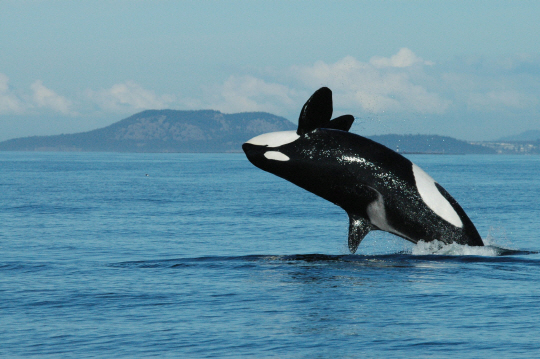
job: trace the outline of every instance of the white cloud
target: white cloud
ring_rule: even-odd
[[[113,85],[110,89],[99,90],[99,91],[88,90],[87,95],[90,100],[105,110],[116,112],[123,112],[135,110],[150,109],[161,109],[169,107],[175,99],[174,96],[168,95],[157,96],[153,91],[147,90],[138,84],[132,81],[126,81],[128,82]]]
[[[499,123],[500,129],[491,131],[520,131],[537,126],[540,109],[540,56],[516,56],[500,59],[478,57],[473,59],[455,58],[451,61],[434,64],[421,58],[408,48],[402,48],[394,55],[387,57],[374,56],[367,61],[361,61],[349,55],[334,62],[318,61],[311,65],[299,65],[281,69],[256,69],[256,73],[240,72],[226,78],[223,82],[203,87],[196,96],[192,87],[187,96],[159,94],[132,81],[120,81],[109,88],[89,90],[80,95],[81,89],[72,89],[77,97],[63,97],[37,80],[24,90],[11,88],[8,76],[0,73],[0,115],[38,116],[47,111],[71,116],[77,114],[92,116],[110,113],[132,114],[144,109],[176,108],[181,109],[213,109],[228,113],[248,111],[266,111],[294,120],[308,97],[319,87],[328,86],[333,90],[335,114],[349,113],[366,119],[364,126],[370,126],[369,121],[377,121],[378,132],[382,121],[389,131],[397,125],[397,132],[404,131],[399,123],[407,121],[407,131],[455,133],[460,137],[467,137],[474,128],[485,137],[490,136],[484,126],[489,121]],[[510,117],[517,120],[508,121]]]
[[[21,100],[10,91],[9,86],[9,78],[4,74],[0,73],[0,114],[12,114],[22,113],[24,110],[24,106]]]
[[[334,103],[336,108],[359,109],[372,113],[393,112],[413,112],[425,114],[440,114],[445,112],[451,104],[450,100],[443,98],[437,93],[429,90],[422,83],[424,74],[421,68],[432,63],[424,60],[414,54],[411,50],[404,48],[390,58],[375,57],[369,62],[361,62],[350,55],[334,63],[319,61],[312,66],[293,66],[284,78],[292,79],[286,83],[271,82],[250,75],[238,76],[231,76],[223,83],[207,89],[203,100],[191,99],[184,99],[180,102],[190,108],[212,108],[224,112],[265,111],[283,115],[299,112],[301,106],[310,94],[320,86],[329,86],[334,93]],[[301,82],[293,84],[295,78]]]
[[[388,58],[377,56],[372,57],[370,60],[370,64],[378,68],[391,67],[403,68],[412,66],[416,64],[429,65],[433,65],[434,63],[430,61],[425,61],[421,58],[415,55],[414,52],[407,48],[401,48],[398,53]]]
[[[534,96],[522,93],[515,90],[506,90],[500,91],[494,90],[496,91],[489,91],[485,93],[470,93],[467,105],[472,109],[484,111],[484,112],[499,111],[503,108],[512,109],[524,109],[538,104],[538,99]]]
[[[206,89],[207,100],[199,101],[187,99],[183,100],[184,103],[188,103],[190,107],[198,108],[205,107],[215,109],[227,113],[242,112],[263,111],[278,114],[284,114],[290,109],[296,107],[297,103],[293,98],[296,93],[288,87],[284,85],[275,83],[270,83],[258,78],[251,76],[230,76],[223,84]]]
[[[540,69],[540,63],[521,63],[517,60],[511,58],[507,60],[498,60],[499,67],[493,63],[485,62],[481,64],[474,64],[469,67],[464,66],[452,72],[440,75],[441,87],[445,87],[455,99],[455,101],[468,111],[487,113],[497,112],[502,113],[526,113],[528,117],[533,113],[537,113],[540,102],[540,72],[533,70]]]
[[[72,105],[69,100],[43,85],[42,81],[36,80],[30,87],[33,92],[32,98],[34,102],[38,107],[43,108],[47,108],[66,115],[74,114],[71,109]]]
[[[413,52],[407,49],[402,49],[390,59],[382,58],[373,59],[368,63],[361,62],[350,56],[344,58],[333,64],[329,64],[319,61],[312,66],[302,67],[295,67],[294,70],[302,82],[311,87],[328,86],[335,92],[336,105],[349,108],[360,107],[364,110],[371,113],[392,112],[416,112],[426,114],[440,114],[445,112],[452,101],[443,98],[438,94],[429,90],[421,84],[425,75],[421,70],[416,69],[412,72],[408,67],[414,64],[426,65],[426,62],[417,57]]]

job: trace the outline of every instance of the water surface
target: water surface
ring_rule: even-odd
[[[386,233],[370,233],[354,256],[347,253],[348,219],[341,209],[285,181],[253,167],[242,155],[202,154],[18,153],[0,152],[0,356],[8,358],[118,357],[319,358],[394,357],[528,358],[540,355],[540,254],[540,156],[409,156],[458,199],[489,246],[481,249],[460,246],[414,245]]]

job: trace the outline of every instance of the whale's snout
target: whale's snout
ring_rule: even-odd
[[[263,146],[257,145],[247,142],[242,145],[242,148],[250,162],[257,167],[269,172],[275,173],[274,170],[278,170],[275,167],[277,162],[281,162],[281,163],[290,161],[290,158],[278,148],[270,148],[267,146]]]
[[[281,132],[275,132],[263,134],[255,137],[251,139],[242,145],[242,148],[250,162],[256,166],[263,169],[263,165],[269,161],[267,160],[282,162],[289,161],[290,159],[284,152],[283,154],[281,147],[296,141],[301,137],[294,131],[283,131]]]
[[[242,149],[248,158],[257,155],[258,152],[261,152],[259,148],[261,147],[246,142],[242,145]]]
[[[250,145],[251,146],[249,143],[246,143],[242,144],[242,149],[247,156],[249,149]]]
[[[247,142],[242,145],[242,148],[246,156],[250,162],[254,165],[258,167],[260,167],[262,161],[264,161],[264,154],[267,150],[266,147],[255,145],[248,142]]]

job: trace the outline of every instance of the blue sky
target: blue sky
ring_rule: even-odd
[[[389,133],[422,133],[446,135],[469,140],[488,140],[540,127],[540,1],[175,1],[18,1],[2,0],[0,4],[0,140],[25,136],[80,132],[106,126],[145,109],[215,109],[223,112],[264,111],[283,116],[296,123],[299,111],[311,93],[321,86],[328,86],[334,91],[334,115],[350,113],[358,118],[352,131],[365,135]]]

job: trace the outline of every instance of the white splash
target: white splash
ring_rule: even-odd
[[[485,256],[499,256],[503,249],[498,247],[489,245],[485,246],[473,246],[463,245],[455,243],[447,244],[440,241],[437,240],[429,242],[419,241],[412,249],[412,255],[462,255]]]

